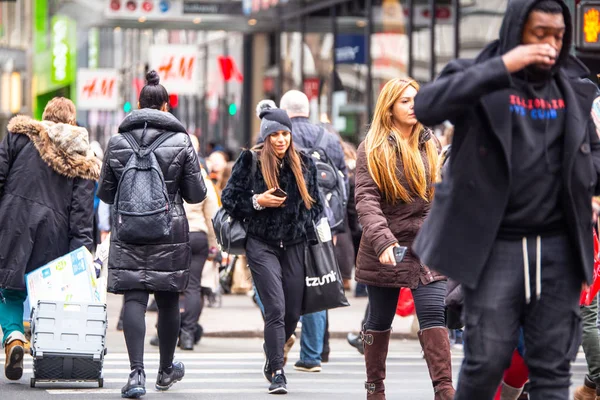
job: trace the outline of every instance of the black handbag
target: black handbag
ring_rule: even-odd
[[[321,242],[317,233],[315,239],[310,239],[305,249],[305,284],[302,311],[303,315],[336,308],[350,306],[344,292],[343,283],[332,241]]]
[[[222,206],[216,213],[212,220],[217,242],[221,251],[223,251],[233,255],[244,255],[247,236],[247,232],[248,220],[240,220],[232,217]],[[253,162],[252,160],[251,177],[255,176],[257,165],[256,154],[252,152]]]

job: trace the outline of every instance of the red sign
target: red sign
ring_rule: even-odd
[[[319,93],[320,79],[318,78],[308,78],[304,80],[303,90],[304,92],[307,96],[309,100],[310,101],[314,99],[318,99]]]
[[[77,91],[78,109],[87,110],[115,110],[118,106],[118,92],[119,88],[118,81],[118,71],[115,69],[79,69],[77,77]]]
[[[218,60],[223,78],[227,82],[232,81],[230,80],[235,80],[239,82],[243,82],[243,74],[239,70],[233,58],[229,56],[219,56]]]
[[[181,94],[196,94],[199,89],[199,71],[197,58],[198,52],[197,47],[192,45],[154,45],[150,47],[150,67],[156,70],[160,77],[160,83],[170,92]]]

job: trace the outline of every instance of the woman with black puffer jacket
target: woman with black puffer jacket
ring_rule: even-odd
[[[235,218],[249,220],[246,254],[256,287],[265,309],[264,349],[266,353],[266,362],[262,373],[271,384],[269,394],[287,394],[287,381],[283,372],[284,344],[296,328],[301,312],[304,288],[304,253],[307,241],[307,233],[314,229],[312,224],[320,217],[322,212],[317,183],[317,170],[311,158],[297,151],[294,147],[291,134],[292,124],[286,112],[280,109],[264,110],[260,115],[262,120],[260,134],[263,143],[253,149],[242,152],[235,165],[230,179],[222,194],[223,207]]]
[[[170,234],[149,244],[145,241],[132,242],[119,239],[120,214],[112,225],[109,261],[108,292],[124,294],[124,320],[123,328],[132,371],[126,384],[122,389],[122,398],[137,398],[145,394],[145,376],[143,359],[145,334],[145,314],[150,292],[154,294],[158,307],[158,333],[160,340],[160,363],[155,389],[166,390],[184,377],[184,365],[180,362],[172,362],[178,338],[180,324],[179,295],[188,285],[191,254],[188,223],[183,206],[183,200],[189,203],[198,203],[205,199],[207,190],[202,177],[198,159],[189,136],[183,126],[168,110],[169,97],[156,72],[151,70],[147,75],[147,84],[141,91],[138,104],[140,109],[126,116],[119,128],[119,134],[110,139],[106,152],[98,190],[98,198],[109,204],[114,204],[124,171],[134,153],[134,144],[141,149],[139,155],[160,141],[153,153],[164,178],[168,200],[166,210],[170,219]],[[148,187],[147,200],[145,194],[139,201],[157,202],[152,198],[157,188]]]

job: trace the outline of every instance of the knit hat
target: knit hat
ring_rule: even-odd
[[[278,108],[273,100],[268,99],[264,99],[259,102],[256,107],[256,115],[259,119],[260,118],[260,114],[265,110]]]
[[[260,113],[261,122],[260,133],[260,138],[263,142],[270,135],[276,132],[281,131],[292,132],[292,124],[287,112],[281,109],[268,109]]]

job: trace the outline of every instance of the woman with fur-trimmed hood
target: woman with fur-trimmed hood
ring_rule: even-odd
[[[23,303],[27,296],[24,278],[25,274],[71,251],[84,246],[91,250],[93,223],[93,200],[94,180],[99,179],[100,165],[90,148],[86,129],[75,126],[76,107],[69,99],[58,97],[51,100],[45,108],[42,122],[23,116],[16,116],[8,123],[8,133],[0,145],[0,323],[4,336],[2,342],[6,351],[5,374],[9,380],[18,380],[22,377],[24,349]]]

